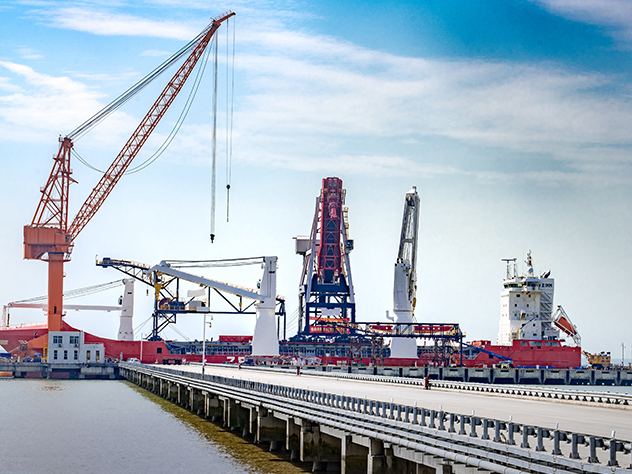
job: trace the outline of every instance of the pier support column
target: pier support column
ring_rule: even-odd
[[[305,462],[313,462],[313,471],[320,470],[336,471],[339,469],[341,457],[340,438],[322,432],[318,424],[306,422],[302,420],[300,435],[300,461]]]
[[[255,442],[260,443],[266,442],[275,443],[273,448],[280,449],[284,446],[286,439],[286,421],[274,418],[268,410],[262,407],[258,407],[257,412],[257,428]]]
[[[200,391],[196,389],[191,388],[190,391],[190,403],[189,401],[191,411],[199,415],[204,415],[205,401],[204,395]]]
[[[298,460],[300,457],[300,419],[288,418],[286,421],[286,450],[290,452],[290,460]]]
[[[222,419],[223,411],[223,407],[218,397],[208,392],[204,392],[204,414],[206,418],[210,418],[214,422]]]
[[[371,439],[369,447],[369,452],[367,458],[367,474],[382,474],[387,472],[387,468],[386,461],[384,453],[384,446],[383,442],[379,440]]]
[[[363,474],[367,472],[367,449],[364,447],[353,443],[353,437],[346,433],[341,440],[341,474]]]
[[[248,434],[254,436],[256,439],[257,433],[257,417],[258,413],[256,408],[252,406],[249,410],[248,430]]]

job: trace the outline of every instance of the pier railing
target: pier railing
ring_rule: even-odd
[[[496,384],[439,380],[434,379],[430,382],[433,387],[448,390],[499,395],[511,397],[541,399],[548,401],[557,401],[565,403],[574,403],[586,405],[605,405],[612,407],[632,410],[632,395],[623,393],[609,392],[601,392],[585,390],[586,386],[581,390],[558,388],[554,386],[526,386],[507,384]],[[425,386],[424,379],[413,377],[402,377],[382,375],[359,374],[339,372],[326,372],[301,368],[302,372],[309,376],[331,377],[354,380],[377,382],[402,385]],[[272,366],[247,366],[248,370],[271,371],[286,374],[296,370],[296,367],[283,368]],[[227,366],[218,364],[223,367]]]
[[[632,472],[631,452],[632,448],[630,441],[617,439],[615,433],[608,437],[562,430],[557,427],[545,427],[514,423],[510,421],[424,408],[304,389],[213,375],[203,375],[185,371],[132,364],[121,364],[121,372],[125,377],[126,371],[147,375],[183,385],[189,388],[213,393],[290,416],[305,419],[355,435],[377,439],[392,446],[395,452],[411,451],[428,454],[480,469],[511,474],[534,472],[540,473],[569,472],[605,473]]]

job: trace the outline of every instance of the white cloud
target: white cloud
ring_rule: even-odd
[[[98,10],[74,7],[45,9],[37,11],[53,27],[85,32],[98,35],[117,36],[144,36],[184,40],[190,40],[204,27],[201,23],[197,27],[173,21],[161,20],[152,20],[127,14],[113,13],[103,10]]]
[[[407,170],[426,177],[449,173],[476,177],[482,180],[507,179],[505,175],[472,160],[466,164],[441,151],[425,152],[426,141],[439,138],[447,145],[502,149],[505,161],[522,159],[525,153],[544,155],[555,162],[550,173],[520,172],[534,181],[560,180],[560,172],[573,182],[580,182],[583,176],[611,176],[613,180],[632,179],[629,167],[632,138],[627,126],[632,120],[632,108],[625,91],[617,92],[618,78],[600,74],[571,72],[549,64],[523,64],[499,62],[434,60],[402,57],[366,49],[329,37],[264,27],[240,29],[236,70],[246,89],[236,93],[235,132],[235,159],[260,165],[298,170],[335,169],[391,175]],[[37,74],[33,69],[13,63],[0,63],[25,79],[27,84],[18,92],[12,82],[0,78],[0,89],[12,93],[0,96],[0,114],[8,125],[36,123],[45,128],[52,126],[42,117],[54,115],[75,126],[100,108],[98,92],[75,79],[96,79],[89,73],[73,73],[74,79]],[[209,148],[209,127],[189,120],[174,143],[191,164],[205,162]],[[103,144],[134,122],[130,117],[120,115],[117,123],[106,125],[108,133],[98,132]],[[116,31],[115,23],[154,24],[138,18],[116,15],[106,17],[106,31]]]
[[[632,41],[632,2],[626,0],[530,0],[542,5],[546,9],[551,12],[570,19],[594,25],[607,27],[613,29],[612,34],[615,38],[625,41]]]
[[[632,146],[632,138],[627,125],[632,119],[632,107],[624,92],[617,93],[617,78],[598,74],[569,72],[551,65],[530,65],[473,61],[452,61],[405,58],[359,48],[332,40],[276,31],[271,37],[265,34],[248,37],[259,45],[271,45],[269,50],[239,56],[237,67],[248,74],[249,85],[255,92],[243,99],[237,123],[242,134],[241,141],[263,140],[268,150],[276,148],[283,155],[281,143],[293,140],[301,143],[305,149],[333,149],[341,157],[349,154],[345,139],[375,139],[423,142],[424,137],[442,137],[470,145],[503,149],[510,153],[542,153],[559,160],[582,162],[591,158],[584,153],[573,156],[572,151],[596,145],[604,147],[621,146],[610,151],[621,161],[630,161],[626,147]],[[616,92],[600,92],[605,86],[614,88]]]
[[[35,50],[30,48],[23,47],[18,49],[18,52],[23,59],[32,60],[43,59],[44,56],[40,54]]]
[[[6,90],[8,94],[0,94],[0,135],[5,141],[40,142],[47,139],[52,134],[56,135],[62,132],[69,132],[101,108],[100,100],[104,95],[83,83],[64,76],[57,77],[40,73],[28,66],[0,60],[0,67],[14,74],[16,79],[12,81],[6,77],[0,77],[0,90]],[[121,128],[121,124],[127,121],[123,114],[118,114],[109,126],[115,129]],[[115,132],[109,128],[110,136]],[[14,84],[20,81],[20,85]]]

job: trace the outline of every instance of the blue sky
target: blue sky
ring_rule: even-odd
[[[628,240],[631,218],[630,197],[632,3],[620,0],[564,0],[368,2],[300,1],[275,2],[127,1],[5,1],[0,5],[0,142],[3,146],[0,198],[3,205],[2,255],[7,269],[0,277],[1,303],[45,294],[45,264],[21,260],[22,226],[30,222],[57,148],[57,136],[69,132],[195,36],[212,17],[230,9],[237,12],[231,222],[217,217],[217,243],[209,243],[211,75],[207,73],[187,121],[169,149],[146,171],[125,177],[77,241],[65,283],[71,289],[116,279],[118,274],[93,267],[95,254],[152,263],[171,258],[208,259],[277,254],[280,262],[278,292],[287,296],[289,313],[295,312],[301,261],[293,252],[293,235],[308,233],[322,177],[340,176],[347,191],[351,237],[357,242],[351,257],[360,320],[382,319],[392,304],[392,280],[404,194],[416,184],[422,201],[417,320],[460,322],[471,340],[497,338],[503,258],[523,256],[532,249],[537,271],[551,270],[556,280],[556,304],[562,304],[582,333],[586,350],[620,352],[620,344],[632,345],[627,306],[627,269],[632,263]],[[106,168],[159,92],[154,85],[75,145],[78,152],[96,166]],[[218,216],[225,216],[225,71],[226,29],[220,31],[220,64]],[[99,176],[75,161],[70,213],[76,212]],[[116,316],[69,316],[70,321],[106,337],[116,335]],[[185,98],[176,103],[139,159],[148,156],[169,133]],[[214,322],[215,333],[249,333],[253,320],[228,318]],[[252,287],[260,275],[251,270],[224,277]],[[139,290],[136,322],[145,320],[152,302]],[[198,337],[199,322],[178,323],[190,338]],[[12,315],[13,321],[42,317],[25,311]],[[115,296],[101,295],[93,300],[103,305]]]

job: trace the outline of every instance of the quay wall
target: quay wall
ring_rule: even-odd
[[[14,378],[60,378],[83,379],[115,379],[119,378],[119,368],[117,363],[61,363],[57,364],[53,363],[35,362],[0,362],[0,373],[10,374]]]

